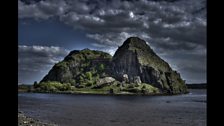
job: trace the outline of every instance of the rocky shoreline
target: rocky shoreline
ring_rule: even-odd
[[[32,118],[28,117],[25,115],[24,114],[24,113],[19,111],[18,114],[18,126],[57,126],[59,125],[53,124],[45,123],[38,120],[36,120]]]
[[[108,96],[171,96],[180,95],[187,94],[190,92],[188,91],[185,93],[174,94],[162,93],[152,93],[148,94],[136,93],[125,92],[117,93],[100,93],[90,92],[86,92],[78,91],[80,92],[72,91],[66,91],[50,92],[43,92],[45,91],[41,92],[34,91],[30,92],[18,92],[21,93],[36,93],[51,94],[62,94],[77,95],[93,95]]]

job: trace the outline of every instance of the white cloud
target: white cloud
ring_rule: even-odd
[[[47,73],[54,64],[60,61],[68,54],[68,50],[66,50],[60,47],[50,46],[51,47],[45,46],[33,46],[19,45],[18,48],[18,54],[19,56],[18,61],[19,71],[18,69],[19,79],[20,81],[24,80],[28,80],[30,79],[29,77],[33,78],[32,77],[32,75],[39,76],[39,78],[37,78],[34,80],[41,79],[42,76]]]
[[[48,0],[27,4],[24,3],[19,0],[19,19],[28,18],[41,19],[45,20],[54,17],[58,18],[62,22],[76,29],[80,29],[86,32],[86,37],[96,40],[92,45],[102,50],[106,50],[111,54],[113,54],[116,48],[121,45],[124,40],[131,36],[137,36],[147,41],[157,53],[164,56],[182,54],[186,54],[183,58],[187,59],[188,63],[191,64],[191,56],[205,56],[206,54],[206,30],[207,24],[206,13],[206,0],[178,0],[171,2],[167,0],[156,1],[150,0],[129,1],[117,0],[109,1],[93,0],[95,1],[89,0],[82,1],[76,0]],[[167,57],[171,61],[176,59],[173,57],[171,58]],[[203,57],[202,60],[207,58]]]
[[[131,10],[129,13],[130,18],[134,18],[134,14]]]
[[[30,4],[26,4],[22,2],[19,0],[18,2],[18,6],[19,18],[27,18],[44,19],[49,19],[50,17],[59,16],[64,14],[68,8],[67,3],[66,5],[65,1],[57,0],[51,1],[53,0],[45,1],[41,1],[37,3]]]

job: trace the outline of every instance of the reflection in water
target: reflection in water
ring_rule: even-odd
[[[19,103],[18,106],[19,110],[34,118],[48,122],[58,123],[61,126],[87,126],[110,126],[114,125],[119,126],[143,126],[147,125],[154,126],[186,126],[190,125],[195,126],[202,125],[206,125],[206,90],[192,90],[190,94],[171,96],[111,96],[89,95],[55,94],[23,93],[18,94]]]

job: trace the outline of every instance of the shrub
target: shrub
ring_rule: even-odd
[[[100,64],[98,68],[100,72],[103,72],[105,68],[104,64]]]
[[[87,79],[91,81],[92,79],[92,73],[90,72],[86,72],[86,74],[85,74],[87,78]]]
[[[134,93],[142,93],[140,92],[142,91],[137,88],[130,88],[128,89],[124,89],[122,90]]]
[[[134,85],[133,84],[129,84],[128,87],[129,88],[134,88]]]
[[[122,85],[119,83],[117,83],[117,87],[120,87]]]
[[[34,88],[37,87],[38,84],[37,81],[34,81]]]
[[[143,89],[142,88],[141,93],[146,94],[149,92],[145,89]]]
[[[81,85],[84,81],[84,78],[81,76],[80,75],[79,80],[79,81]]]
[[[100,64],[100,69],[103,70],[105,69],[104,64]]]
[[[85,85],[88,87],[92,86],[94,84],[90,81]]]
[[[67,63],[68,62],[62,61],[58,63],[54,66],[61,68],[63,68],[63,69],[68,67],[67,64]]]
[[[135,83],[134,85],[135,87],[139,87],[139,84]]]
[[[71,84],[67,83],[63,84],[59,82],[53,81],[49,81],[47,82],[42,82],[40,83],[37,91],[45,91],[49,92],[64,91],[71,90]]]
[[[76,86],[76,81],[72,79],[68,81],[70,82],[69,83],[74,86],[75,84]]]
[[[114,93],[114,89],[112,88],[110,88],[109,91],[110,94],[113,94]]]
[[[96,81],[99,80],[100,76],[98,73],[95,78]]]
[[[84,88],[86,86],[82,85],[77,85],[74,87],[79,88]]]

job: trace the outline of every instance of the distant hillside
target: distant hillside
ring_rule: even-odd
[[[207,88],[207,84],[205,83],[193,83],[191,84],[187,84],[185,85],[189,88],[187,89],[206,89]]]
[[[29,92],[33,91],[33,85],[24,84],[20,84],[19,86],[18,84],[18,92]]]

